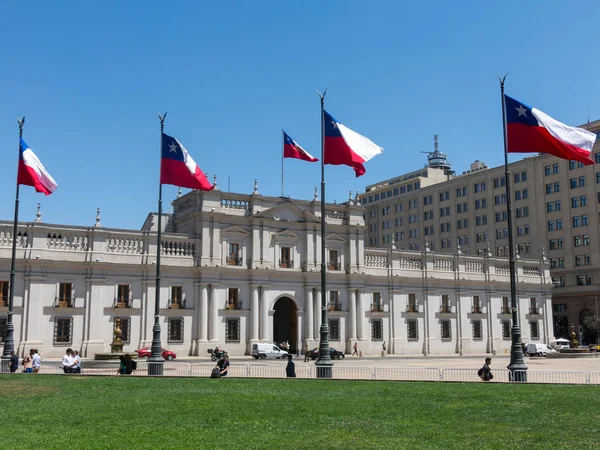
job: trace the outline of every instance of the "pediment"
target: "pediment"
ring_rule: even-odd
[[[332,233],[326,236],[326,242],[336,243],[340,243],[341,244],[346,242],[347,240],[341,236],[335,233]]]
[[[277,241],[295,241],[300,239],[300,236],[296,233],[290,230],[286,229],[285,229],[273,235],[273,239]]]
[[[239,226],[235,225],[229,227],[222,230],[221,232],[223,235],[236,236],[245,236],[249,234],[245,229]]]
[[[255,214],[254,217],[259,218],[268,219],[285,222],[311,222],[318,223],[320,222],[320,218],[309,212],[301,209],[292,202],[288,200],[268,209]]]

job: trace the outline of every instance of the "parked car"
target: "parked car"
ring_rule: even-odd
[[[549,353],[556,353],[556,350],[543,343],[527,343],[527,354],[530,356],[545,356]]]
[[[149,358],[151,355],[151,347],[147,347],[140,349],[134,351],[138,354],[138,357],[143,358]],[[176,354],[172,351],[162,348],[162,355],[165,360],[169,360],[170,361],[174,359],[176,359]]]
[[[557,350],[563,348],[568,348],[570,347],[569,342],[569,340],[564,338],[560,338],[550,341],[550,347]]]
[[[274,357],[278,359],[287,357],[288,352],[281,349],[277,346],[273,344],[262,344],[253,344],[251,351],[251,356],[256,359],[265,359],[270,357]]]
[[[332,359],[336,359],[340,360],[345,358],[345,356],[344,352],[341,352],[333,348],[330,348],[330,358]],[[319,354],[319,348],[314,348],[310,353],[310,358],[314,360],[318,358]]]

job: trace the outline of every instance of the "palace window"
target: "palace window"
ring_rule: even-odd
[[[293,262],[291,258],[291,248],[289,247],[281,247],[280,250],[280,256],[279,267],[284,268],[293,268]]]
[[[182,318],[168,318],[168,343],[183,343],[183,330],[184,324]]]
[[[411,341],[415,341],[418,340],[418,321],[415,319],[411,319],[407,321],[407,340]]]
[[[480,297],[478,296],[473,296],[473,300],[472,313],[480,314],[482,311]]]
[[[379,341],[383,340],[383,322],[380,318],[376,320],[372,320],[371,323],[372,341]]]
[[[7,281],[0,281],[0,306],[2,307],[6,307],[8,306],[9,298],[9,282]]]
[[[58,307],[73,307],[72,288],[72,283],[59,283],[59,295],[57,298],[57,303],[56,303]]]
[[[228,254],[227,259],[226,261],[227,265],[233,265],[237,266],[241,265],[240,248],[240,247],[239,243],[229,243],[228,248]]]
[[[441,339],[444,340],[451,340],[451,324],[450,320],[442,320],[441,323]]]
[[[371,311],[376,312],[381,312],[383,311],[383,307],[381,301],[381,294],[377,292],[372,293],[372,298],[373,302],[371,306]]]
[[[0,342],[4,342],[6,338],[7,330],[7,318],[5,317],[0,317]]]
[[[329,311],[341,311],[341,305],[339,301],[339,291],[335,290],[336,291],[329,291]]]
[[[505,340],[510,340],[511,338],[511,322],[507,320],[503,321],[502,322],[502,338]]]
[[[480,320],[476,320],[472,322],[473,338],[473,340],[481,340],[483,339],[482,326],[482,321]]]
[[[239,300],[239,288],[228,288],[228,295],[226,309],[234,310],[238,310],[241,309],[241,303]]]
[[[55,318],[54,329],[54,345],[59,346],[66,346],[71,344],[72,340],[72,318]]]
[[[226,331],[225,342],[230,343],[236,343],[240,342],[240,318],[226,318]]]
[[[329,250],[329,255],[328,270],[340,270],[340,266],[338,256],[338,251],[336,250]],[[389,220],[388,223],[389,225]]]
[[[340,327],[340,320],[338,319],[329,319],[329,340],[332,341],[339,341],[341,340]]]
[[[532,340],[539,340],[540,336],[539,335],[539,325],[538,321],[531,321],[530,324],[530,335]]]
[[[416,300],[416,295],[414,294],[408,294],[408,299],[407,312],[418,312],[418,306]]]
[[[117,285],[117,297],[115,301],[116,308],[130,308],[130,297],[131,287],[128,285]]]
[[[169,309],[180,309],[184,308],[183,299],[183,291],[181,286],[171,286],[171,296],[169,304]]]
[[[447,295],[442,295],[441,298],[441,307],[440,312],[445,313],[449,313],[451,312],[450,307],[449,296]]]

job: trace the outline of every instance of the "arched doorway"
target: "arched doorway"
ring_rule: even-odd
[[[290,347],[289,350],[290,353],[296,353],[298,349],[297,334],[297,309],[293,300],[287,297],[282,297],[276,301],[274,306],[273,327],[273,335],[275,345],[279,345],[283,342],[288,342]]]

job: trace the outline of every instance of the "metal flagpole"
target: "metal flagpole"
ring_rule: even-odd
[[[504,145],[505,173],[505,185],[508,227],[510,284],[511,294],[512,322],[512,340],[510,362],[508,366],[513,381],[527,381],[527,367],[524,362],[524,357],[521,342],[521,332],[519,322],[519,309],[517,304],[516,285],[516,274],[515,251],[513,237],[513,230],[511,204],[510,178],[508,168],[507,126],[506,111],[506,106],[504,92],[505,75],[502,79],[499,76],[501,92]]]
[[[325,208],[325,183],[324,160],[324,100],[327,90],[322,94],[319,93],[321,106],[321,295],[322,321],[320,331],[319,356],[315,364],[317,369],[317,378],[332,378],[332,369],[333,363],[330,355],[328,338],[329,334],[327,306],[327,301],[326,278],[327,274],[326,257],[326,231]]]
[[[9,286],[9,293],[6,335],[2,357],[2,362],[0,372],[9,372],[11,352],[14,352],[14,334],[13,315],[14,293],[14,283],[16,271],[16,246],[18,238],[18,230],[19,196],[18,169],[17,171],[17,177],[14,219],[13,226],[12,247],[11,264]],[[23,133],[23,127],[25,120],[25,116],[21,119],[17,118],[19,126],[19,146],[18,161],[19,163],[21,152],[21,141]]]
[[[285,133],[283,129],[282,130],[282,156],[281,175],[281,184],[282,188],[281,193],[282,191],[281,196],[284,197],[284,158],[285,138]]]
[[[159,175],[159,189],[158,212],[157,250],[156,263],[155,294],[155,308],[153,332],[153,337],[151,349],[151,355],[148,361],[148,375],[154,375],[158,376],[163,375],[164,359],[162,355],[161,334],[161,329],[159,320],[160,306],[160,269],[161,247],[162,209],[162,183]],[[158,114],[160,121],[161,132],[160,137],[160,147],[161,167],[162,165],[162,148],[164,128],[164,123],[167,113],[163,115]]]

